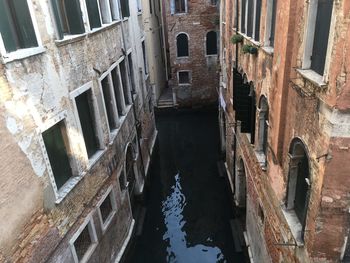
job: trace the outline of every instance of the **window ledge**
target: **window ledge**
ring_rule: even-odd
[[[181,83],[180,85],[180,83],[177,85],[182,86],[191,86],[191,83]]]
[[[274,47],[268,46],[262,46],[261,49],[266,53],[269,55],[273,55],[274,53]]]
[[[142,10],[140,12],[139,10],[137,14],[138,16],[142,15]]]
[[[4,64],[14,61],[26,58],[40,54],[45,52],[47,50],[42,46],[38,46],[40,47],[35,47],[23,49],[21,49],[8,53],[7,53],[2,56],[2,60]]]
[[[101,27],[97,28],[94,29],[89,32],[88,33],[89,36],[102,32],[113,27],[121,22],[120,18],[119,20],[113,21],[111,23],[107,24],[103,24]]]
[[[261,43],[258,41],[257,41],[251,37],[245,34],[246,33],[239,32],[237,32],[245,38],[245,39],[249,41],[256,46],[261,47]]]
[[[323,79],[323,76],[310,69],[296,69],[296,70],[301,76],[309,81],[318,87],[323,88],[327,86]]]
[[[263,171],[266,171],[267,170],[266,163],[266,155],[261,151],[254,151],[257,158],[258,162],[261,167]]]
[[[92,157],[90,157],[87,169],[90,170],[98,161],[104,154],[107,150],[107,148],[106,148],[102,150],[98,150]]]
[[[58,204],[62,202],[62,201],[69,193],[81,180],[85,175],[87,173],[83,172],[78,176],[73,177],[68,180],[59,190],[57,194],[55,203]]]
[[[180,13],[174,13],[173,15],[177,16],[181,16],[188,15],[188,12],[180,12],[182,13],[178,12]]]
[[[88,261],[92,255],[97,246],[97,242],[94,242],[94,244],[93,242],[85,253],[83,257],[79,263],[84,263],[88,262]]]
[[[218,54],[208,54],[210,55],[206,54],[205,57],[218,57]]]
[[[83,34],[72,35],[68,35],[64,36],[64,38],[59,40],[55,40],[55,44],[58,46],[62,46],[73,43],[83,40],[87,35],[87,33],[83,33]]]
[[[113,210],[108,217],[104,223],[102,220],[102,218],[100,218],[101,220],[101,225],[102,233],[104,234],[108,228],[114,217],[116,213],[116,210]]]
[[[298,218],[293,209],[289,209],[289,210],[284,206],[286,205],[282,205],[282,212],[286,220],[293,237],[298,247],[302,247],[304,246],[304,242],[302,238],[302,226]]]

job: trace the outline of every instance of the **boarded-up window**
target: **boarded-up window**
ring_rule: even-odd
[[[57,188],[60,189],[73,175],[69,160],[68,153],[69,146],[68,144],[68,140],[66,136],[64,121],[60,121],[60,122],[56,124],[44,132],[42,134],[45,146],[49,159],[52,170]]]
[[[215,31],[211,31],[207,33],[206,38],[206,51],[207,55],[213,55],[217,54],[217,33]]]
[[[18,49],[34,47],[38,46],[38,44],[35,33],[29,10],[27,0],[0,0],[0,30],[1,36],[7,52],[14,51]]]
[[[179,79],[179,84],[189,84],[190,82],[190,76],[188,71],[181,71],[178,73]]]
[[[89,158],[97,152],[98,148],[98,142],[96,128],[95,117],[93,107],[92,97],[91,90],[89,90],[76,97],[76,103],[83,135],[87,152]]]
[[[86,3],[88,14],[90,26],[90,29],[101,27],[101,22],[100,17],[97,0],[86,0]]]
[[[131,16],[130,15],[129,4],[129,0],[120,0],[122,14],[123,18]]]
[[[174,0],[175,2],[175,13],[185,13],[187,10],[186,5],[187,1],[185,0]]]
[[[81,34],[85,32],[84,26],[83,24],[81,11],[80,4],[78,0],[51,0],[57,28],[60,40],[65,36],[63,35],[77,34]]]
[[[177,57],[185,57],[189,56],[188,45],[188,38],[186,34],[179,34],[176,39],[177,47]]]
[[[114,129],[116,129],[117,125],[116,120],[114,113],[113,107],[114,103],[113,96],[111,92],[111,89],[108,76],[106,76],[102,81],[101,83],[102,87],[103,96],[105,104],[105,108],[107,115],[108,122],[110,131]]]
[[[327,51],[331,20],[333,5],[333,0],[318,0],[317,12],[314,37],[312,54],[311,61],[311,69],[312,69],[321,75],[323,75]]]

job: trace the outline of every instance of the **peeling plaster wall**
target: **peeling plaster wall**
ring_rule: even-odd
[[[133,60],[133,68],[136,87],[135,101],[136,117],[142,125],[141,146],[144,162],[149,162],[156,132],[153,111],[149,106],[152,90],[147,77],[139,74],[139,69],[144,67],[141,40],[144,35],[142,22],[137,15],[136,1],[130,2],[130,17],[122,22],[116,22],[94,32],[90,32],[69,40],[56,41],[52,12],[46,0],[32,0],[35,20],[39,31],[40,39],[45,49],[43,53],[22,59],[0,64],[0,93],[1,121],[2,167],[0,174],[0,218],[7,218],[6,222],[2,222],[0,229],[0,262],[56,262],[60,260],[66,262],[73,262],[72,255],[68,242],[88,214],[92,213],[98,237],[98,244],[89,262],[108,262],[116,257],[125,239],[131,223],[132,217],[129,201],[124,192],[119,188],[118,177],[125,161],[125,148],[129,142],[133,141],[136,135],[134,111],[130,107],[114,140],[110,141],[108,125],[102,104],[102,96],[98,80],[99,74],[104,72],[126,52],[131,49]],[[48,128],[48,123],[64,113],[69,143],[78,172],[83,175],[78,183],[61,201],[57,202],[49,175],[42,147],[40,146],[41,132]],[[69,93],[91,81],[96,104],[97,119],[101,134],[101,142],[105,151],[95,164],[89,167],[83,138],[80,131],[75,106]],[[96,205],[109,185],[113,185],[116,193],[117,211],[110,230],[102,234],[97,215]],[[144,184],[141,170],[147,164],[141,165],[140,156],[137,161],[138,173],[138,185]],[[124,28],[126,47],[123,47],[122,24]]]

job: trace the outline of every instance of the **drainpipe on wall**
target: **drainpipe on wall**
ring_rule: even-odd
[[[140,141],[138,137],[137,126],[139,124],[141,125],[139,120],[137,119],[135,103],[133,94],[131,94],[132,106],[134,118],[134,126],[136,133],[136,140],[141,162],[141,170],[144,181],[146,177],[144,163],[143,155],[141,149]],[[125,66],[128,78],[128,84],[130,88],[132,84],[130,76],[131,77],[129,68],[129,64],[126,46],[125,40],[124,25],[124,21],[122,16],[121,22],[121,26],[122,40],[123,50],[122,51],[125,57]],[[122,13],[120,1],[118,1],[120,14],[122,15]],[[143,103],[145,103],[144,100]]]

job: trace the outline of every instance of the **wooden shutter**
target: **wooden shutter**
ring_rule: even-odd
[[[14,31],[12,19],[6,0],[0,0],[0,30],[3,42],[5,46],[6,51],[9,52],[14,51],[17,49],[17,45],[14,33]]]
[[[255,32],[254,39],[257,41],[261,40],[260,39],[260,25],[261,9],[261,0],[256,0],[256,5],[255,22]]]
[[[85,31],[82,19],[82,15],[79,1],[77,0],[65,0],[65,4],[67,17],[69,25],[69,33],[72,34],[81,34],[85,32]]]
[[[77,108],[82,130],[87,152],[89,159],[98,149],[98,147],[97,138],[94,126],[94,117],[92,109],[92,104],[91,100],[89,103],[90,97],[89,99],[90,94],[88,93],[91,91],[87,91],[77,97],[76,98],[76,102]]]
[[[247,35],[251,37],[252,37],[253,31],[254,14],[254,0],[248,0],[248,9],[247,26]]]
[[[97,0],[86,0],[87,9],[89,18],[90,27],[91,29],[101,27],[101,23],[100,16],[98,8]]]
[[[276,15],[277,1],[278,0],[272,0],[273,5],[272,8],[272,12],[271,25],[270,40],[269,38],[270,42],[270,46],[272,47],[274,46],[275,32]]]
[[[16,31],[19,43],[19,48],[26,48],[38,46],[38,45],[34,29],[27,2],[26,0],[12,0],[8,2],[11,10]]]
[[[319,0],[318,2],[316,22],[314,39],[312,55],[311,60],[311,69],[312,69],[321,75],[323,75],[328,45],[329,34],[330,28],[331,19],[333,4],[333,0]]]
[[[242,0],[241,5],[242,5],[241,8],[241,32],[245,33],[246,31],[245,19],[246,15],[245,17],[246,13],[246,0]]]

